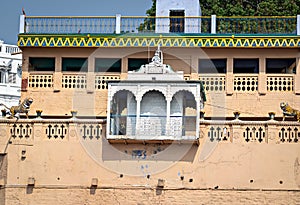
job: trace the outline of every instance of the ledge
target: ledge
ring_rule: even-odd
[[[76,35],[72,34],[56,34],[51,35],[47,34],[19,34],[18,41],[18,46],[21,47],[96,47],[94,48],[103,47],[156,47],[159,45],[163,47],[190,47],[213,48],[300,48],[300,40],[299,36],[293,35],[225,35],[175,35],[159,34],[146,36],[138,34],[132,35],[94,35],[80,34]]]
[[[107,139],[110,144],[171,144],[175,143],[180,144],[195,144],[199,145],[199,140],[197,139],[186,140],[182,139],[181,140],[159,139],[138,139],[121,139],[115,138],[117,139]]]

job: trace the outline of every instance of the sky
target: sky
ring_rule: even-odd
[[[27,16],[115,16],[115,14],[120,14],[126,16],[145,16],[147,11],[152,5],[152,0],[80,0],[0,0],[0,40],[2,40],[7,44],[17,44],[17,39],[19,28],[19,20],[23,7]]]

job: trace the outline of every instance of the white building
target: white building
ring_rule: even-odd
[[[19,100],[21,92],[21,87],[22,65],[22,57],[21,50],[15,45],[4,44],[4,42],[0,40],[0,103],[2,103],[6,105],[7,106],[17,105],[19,102]]]
[[[157,0],[156,3],[156,17],[156,33],[201,33],[201,8],[199,0],[187,0],[183,1],[169,0]]]

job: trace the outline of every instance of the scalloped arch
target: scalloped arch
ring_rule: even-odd
[[[117,93],[124,91],[130,92],[136,100],[136,95],[131,91],[127,89],[123,88],[125,89],[122,89],[118,90],[113,93],[112,94],[112,100],[114,98]]]
[[[187,92],[191,94],[193,95],[191,96],[193,96],[195,101],[196,101],[196,97],[193,92],[189,91],[191,90],[183,89],[181,89],[177,91],[172,95],[172,100],[173,98],[177,93],[182,92]]]
[[[165,98],[167,98],[166,89],[164,88],[154,88],[148,89],[150,88],[147,88],[143,89],[140,93],[141,100],[145,94],[152,91],[156,91],[162,93],[163,94]]]

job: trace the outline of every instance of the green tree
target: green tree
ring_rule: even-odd
[[[300,13],[300,0],[200,0],[200,3],[203,16],[209,16],[213,14],[220,16],[294,16]],[[156,0],[152,0],[152,4],[151,8],[146,11],[147,16],[155,16],[156,10]]]
[[[138,29],[140,32],[153,31],[155,30],[155,24],[156,8],[156,0],[152,0],[152,7],[146,11],[147,17],[148,18],[145,18],[143,23],[140,24]]]
[[[153,18],[156,14],[156,0],[152,0],[152,4],[151,8],[146,11],[147,16],[153,16]]]
[[[203,16],[209,16],[213,14],[220,16],[294,16],[300,13],[300,0],[231,0],[202,0],[200,2]]]

